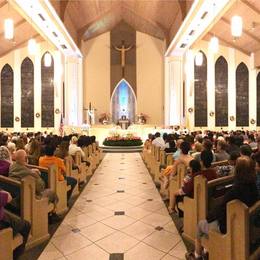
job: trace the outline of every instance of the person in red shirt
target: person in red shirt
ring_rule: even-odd
[[[209,150],[205,150],[201,152],[201,162],[194,160],[190,161],[189,166],[191,170],[191,174],[187,174],[184,179],[183,182],[183,186],[179,190],[175,192],[173,200],[173,207],[169,209],[170,213],[175,212],[173,213],[177,213],[175,209],[176,205],[176,202],[179,202],[183,200],[183,196],[186,196],[193,197],[194,187],[194,178],[199,175],[202,175],[209,181],[217,178],[217,174],[215,170],[216,169],[210,168],[213,160],[213,155],[211,151]]]

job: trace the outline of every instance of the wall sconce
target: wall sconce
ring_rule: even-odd
[[[17,115],[15,118],[16,123],[17,122],[21,121],[20,120],[20,119]]]
[[[40,117],[40,113],[38,112],[35,114],[36,118],[39,118]]]
[[[235,119],[235,117],[234,116],[230,116],[230,121],[234,121]]]
[[[209,113],[210,117],[212,117],[216,114],[212,111]]]
[[[250,123],[254,125],[256,122],[253,118],[252,120],[251,118]]]
[[[55,109],[55,113],[58,114],[60,113],[60,111],[57,107],[57,109]]]
[[[188,108],[188,112],[191,113],[193,112],[193,108],[189,107],[191,108]]]

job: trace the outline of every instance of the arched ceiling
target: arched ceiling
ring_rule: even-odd
[[[193,0],[64,0],[62,1],[52,0],[53,5],[70,32],[78,44],[82,40],[87,40],[95,37],[105,32],[109,31],[122,20],[123,20],[138,31],[148,34],[160,39],[165,39],[168,44],[173,35],[174,27],[178,27],[181,25],[176,26],[176,22],[180,23],[185,17],[187,12],[192,4]]]

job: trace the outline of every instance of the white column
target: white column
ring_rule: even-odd
[[[257,118],[257,87],[256,82],[257,72],[254,65],[254,55],[251,55],[250,58],[250,67],[248,68],[249,70],[249,125],[250,129],[252,129],[256,130]],[[251,124],[251,119],[253,119],[255,120],[255,124]]]
[[[74,125],[74,126],[83,124],[82,123],[82,111],[83,113],[82,99],[79,103],[79,100],[83,98],[82,93],[82,62],[81,58],[73,57],[68,57],[66,58],[65,67],[65,106],[66,116],[65,121],[67,125]]]
[[[166,72],[167,79],[166,77],[165,94],[165,123],[168,125],[181,125],[182,123],[182,68],[182,61],[181,57],[175,57],[171,58],[166,59],[166,67],[167,73]]]
[[[228,124],[229,130],[234,130],[236,127],[236,120],[232,121],[230,120],[230,116],[234,116],[236,118],[236,69],[235,58],[235,51],[233,48],[229,48],[228,51],[228,59],[227,57],[228,65]]]
[[[14,51],[14,68],[13,66],[14,74],[14,100],[13,98],[14,106],[14,129],[17,131],[19,131],[21,127],[21,54],[19,49]],[[15,121],[16,116],[20,118],[20,121],[18,122]]]
[[[210,129],[214,129],[215,127],[215,62],[214,55],[208,48],[207,57],[207,109],[208,115],[207,113],[208,124],[208,128]],[[214,112],[214,116],[210,116],[210,112]]]
[[[41,88],[42,90],[41,81],[41,61],[42,55],[40,51],[39,54],[35,55],[34,57],[30,57],[33,61],[34,59],[34,126],[37,131],[40,131],[41,129],[41,121],[42,117],[41,108],[41,101],[42,95]],[[35,115],[36,113],[40,113],[40,117],[37,118]],[[39,45],[38,48],[40,48]]]

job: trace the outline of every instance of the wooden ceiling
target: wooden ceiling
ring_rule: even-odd
[[[219,39],[221,44],[231,47],[235,48],[248,55],[255,53],[260,50],[260,0],[242,0],[236,2],[220,19],[213,27],[210,31],[204,38],[204,39],[209,41],[212,35],[216,35]],[[233,39],[231,32],[231,19],[233,15],[238,15],[242,17],[243,21],[243,31],[242,36],[237,39]]]
[[[113,0],[65,0],[61,1],[53,0],[51,2],[63,21],[65,25],[68,24],[68,20],[70,20],[74,27],[77,35],[77,42],[90,39],[110,30],[122,20],[123,20],[138,31],[146,33],[160,39],[165,39],[168,43],[171,36],[171,30],[178,16],[181,16],[181,22],[184,18],[189,8],[191,7],[193,0]]]
[[[36,39],[36,41],[41,41],[43,40],[39,34],[39,33],[35,31],[29,23],[15,10],[12,7],[6,0],[0,0],[0,57],[1,57],[14,50],[15,49],[23,47],[27,45],[28,40],[32,37]],[[14,23],[14,39],[10,40],[5,39],[4,36],[4,20],[6,19],[9,18],[13,19]]]

